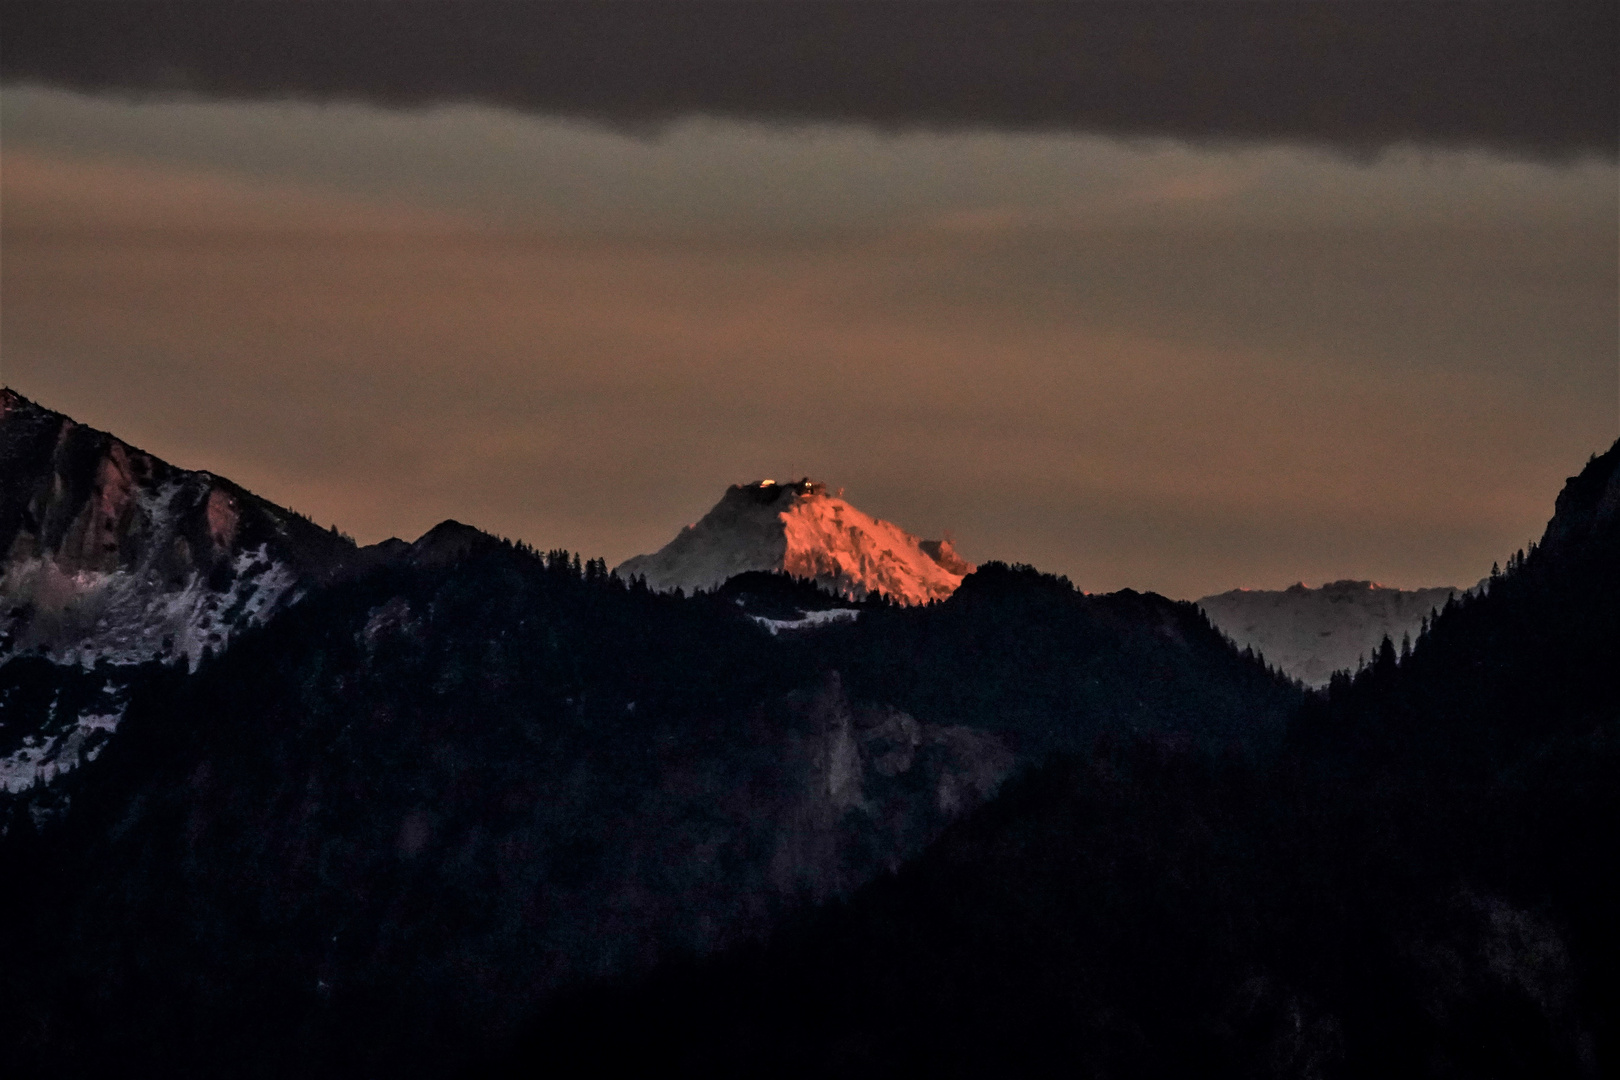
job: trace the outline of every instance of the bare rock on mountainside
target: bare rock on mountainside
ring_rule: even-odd
[[[806,479],[785,485],[769,480],[730,487],[721,501],[694,525],[687,526],[659,552],[630,558],[616,569],[621,576],[644,576],[648,586],[661,591],[714,589],[735,575],[751,571],[782,571],[823,585],[855,600],[877,592],[909,605],[948,598],[975,567],[958,556],[948,540],[920,540],[893,524],[869,516],[840,497],[829,494],[824,484]]]
[[[353,553],[355,544],[208,472],[181,470],[112,436],[39,406],[9,389],[0,389],[0,658],[30,652],[68,663],[136,663],[158,657],[195,663],[206,649],[220,650],[236,629],[262,620],[291,598],[301,580],[329,571]]]
[[[21,792],[56,779],[97,755],[119,725],[141,666],[153,660],[194,669],[206,653],[220,654],[242,630],[267,621],[314,588],[385,565],[441,566],[501,542],[469,526],[446,520],[412,544],[394,538],[366,548],[209,472],[182,470],[117,438],[0,388],[0,741],[0,792]]]
[[[98,755],[123,718],[140,665],[155,660],[193,668],[208,652],[218,654],[244,628],[264,622],[352,558],[356,546],[348,540],[208,472],[182,470],[128,444],[0,387],[0,715],[0,792],[23,792],[54,780]]]
[[[1549,522],[1539,545],[1541,551],[1556,555],[1590,542],[1593,536],[1601,534],[1620,517],[1620,465],[1616,465],[1616,456],[1620,451],[1620,441],[1602,455],[1594,455],[1580,474],[1570,477],[1557,499],[1554,517]]]
[[[1242,648],[1250,648],[1291,676],[1311,686],[1325,686],[1336,670],[1354,670],[1376,651],[1386,635],[1398,645],[1406,635],[1416,640],[1423,620],[1463,590],[1449,586],[1406,591],[1367,581],[1341,580],[1312,589],[1300,583],[1283,590],[1233,590],[1196,601],[1213,623]]]

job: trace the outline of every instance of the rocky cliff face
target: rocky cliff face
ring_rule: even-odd
[[[354,544],[211,473],[183,470],[101,432],[0,388],[0,666],[11,660],[28,662],[0,668],[0,790],[16,791],[53,778],[96,754],[116,727],[128,701],[128,681],[137,665],[155,660],[193,667],[207,652],[219,652],[242,628],[262,622],[297,597],[302,588],[330,574],[354,553]]]
[[[31,652],[68,662],[133,663],[155,658],[195,663],[206,649],[219,650],[238,628],[262,620],[291,596],[300,582],[329,572],[355,550],[353,544],[210,473],[178,469],[107,434],[79,424],[5,389],[0,395],[0,657]]]
[[[779,809],[768,880],[773,893],[822,900],[849,893],[879,871],[893,872],[952,820],[990,797],[1013,769],[1015,756],[997,735],[965,726],[945,726],[923,722],[900,710],[884,705],[852,706],[837,672],[831,672],[813,692],[788,701],[790,751],[782,757],[804,771],[793,797]]]
[[[1388,588],[1369,581],[1344,580],[1311,589],[1301,584],[1277,591],[1237,589],[1197,601],[1214,624],[1242,648],[1250,648],[1294,678],[1313,686],[1325,686],[1336,670],[1355,670],[1364,658],[1371,658],[1386,635],[1398,645],[1404,636],[1417,637],[1423,620],[1463,590],[1450,587],[1410,590]]]
[[[920,540],[889,522],[871,517],[838,496],[829,495],[824,484],[808,480],[786,485],[767,480],[747,485],[735,485],[702,520],[683,529],[676,538],[658,552],[629,559],[616,570],[622,576],[644,576],[649,586],[661,591],[714,589],[735,575],[752,571],[780,571],[814,581],[856,600],[877,592],[911,605],[948,598],[975,567],[961,558],[946,540]]]
[[[1568,479],[1556,502],[1554,516],[1549,522],[1539,546],[1544,553],[1555,556],[1569,549],[1579,547],[1611,532],[1620,518],[1620,441],[1603,454],[1594,456],[1580,474]]]

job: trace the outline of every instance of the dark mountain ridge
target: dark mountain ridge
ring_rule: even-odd
[[[502,1057],[535,1016],[540,1025],[508,1061],[516,1072],[621,1065],[727,1072],[1035,1071],[1056,1059],[1101,1076],[1597,1075],[1614,1062],[1616,892],[1601,871],[1616,855],[1617,698],[1617,446],[1567,484],[1545,539],[1474,596],[1449,604],[1406,657],[1387,644],[1369,667],[1312,695],[1233,648],[1195,606],[1131,591],[1092,597],[1032,568],[986,562],[940,603],[851,602],[786,574],[745,574],[695,596],[663,595],[562,550],[544,553],[447,521],[417,540],[358,548],[319,528],[294,591],[187,664],[74,664],[36,650],[0,665],[1,739],[21,715],[98,714],[104,678],[122,671],[117,732],[76,744],[77,767],[0,802],[0,1010],[12,1068],[61,1076],[161,1069],[170,1075],[444,1075],[484,1054]],[[97,505],[111,443],[99,443],[89,470],[31,450],[30,469],[92,477],[67,520]],[[24,503],[69,484],[16,481]],[[123,565],[96,573],[164,591]]]
[[[1022,768],[1109,731],[1179,732],[1173,738],[1247,747],[1275,744],[1298,692],[1227,645],[1192,606],[1149,595],[1090,597],[1031,569],[987,564],[950,601],[917,608],[868,599],[854,621],[773,636],[755,617],[766,602],[802,612],[849,604],[809,584],[763,574],[693,598],[662,595],[609,574],[603,562],[535,551],[447,522],[413,544],[380,545],[191,672],[147,666],[118,731],[97,757],[56,781],[66,813],[40,823],[26,799],[8,805],[0,868],[13,882],[0,923],[14,1058],[73,1076],[145,1061],[184,1073],[344,1074],[382,1070],[431,1075],[504,1038],[527,1016],[567,988],[764,938],[782,918],[895,870]]]
[[[1620,677],[1613,659],[1620,654],[1620,443],[1568,482],[1541,544],[1512,558],[1481,594],[1451,602],[1405,657],[1388,641],[1368,667],[1305,699],[1277,756],[1252,760],[1151,737],[1103,737],[1082,753],[1057,755],[957,824],[897,874],[791,924],[765,946],[663,968],[647,979],[591,988],[551,1008],[507,1071],[648,1066],[710,1074],[844,1075],[1038,1073],[1053,1067],[1104,1077],[1607,1076],[1620,1067],[1620,938],[1612,914],[1620,908]]]

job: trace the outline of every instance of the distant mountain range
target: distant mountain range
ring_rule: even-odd
[[[921,540],[890,523],[870,517],[817,481],[806,479],[789,484],[768,480],[731,487],[717,505],[658,552],[625,560],[615,572],[627,577],[641,577],[655,590],[711,591],[738,574],[756,571],[778,572],[813,581],[848,599],[878,594],[911,605],[947,598],[974,569],[946,540]],[[1425,620],[1461,591],[1453,586],[1403,591],[1367,581],[1344,580],[1310,590],[1302,584],[1278,591],[1238,589],[1198,600],[1210,619],[1240,647],[1252,650],[1291,677],[1313,687],[1325,687],[1334,671],[1353,671],[1373,656],[1386,636],[1396,643],[1417,637]]]
[[[0,505],[0,655],[31,653],[91,665],[103,659],[126,665],[155,657],[196,664],[205,649],[220,650],[240,628],[262,622],[314,583],[402,555],[409,545],[395,539],[365,549],[212,473],[185,471],[4,389],[0,391],[0,463],[4,464]],[[817,481],[785,483],[768,480],[731,487],[715,507],[654,554],[633,557],[615,569],[623,577],[642,577],[653,590],[711,591],[738,574],[764,570],[808,579],[849,600],[878,594],[911,605],[949,597],[975,567],[957,554],[948,540],[923,540],[863,512]],[[1234,590],[1197,601],[1226,634],[1309,686],[1323,686],[1334,671],[1355,669],[1388,634],[1395,642],[1409,636],[1458,589],[1394,590],[1368,582],[1341,581],[1316,589]],[[448,521],[419,540],[415,558],[441,556],[452,534],[466,544],[477,530]]]
[[[1417,639],[1424,623],[1463,589],[1448,587],[1407,590],[1389,588],[1370,581],[1341,580],[1312,589],[1300,584],[1276,591],[1238,589],[1200,599],[1197,603],[1239,647],[1252,649],[1286,673],[1312,687],[1324,687],[1336,671],[1354,671],[1375,655],[1385,637],[1397,645]]]

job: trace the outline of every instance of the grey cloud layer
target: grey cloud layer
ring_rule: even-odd
[[[1175,138],[1308,141],[1360,151],[1401,143],[1483,147],[1536,157],[1613,153],[1617,145],[1617,8],[1601,0],[1257,2],[1253,0],[1099,0],[1087,3],[834,2],[810,3],[651,2],[569,3],[391,0],[385,3],[176,0],[7,0],[0,46],[4,78],[115,92],[361,101],[401,107],[473,101],[641,127],[696,114],[768,121],[861,123],[880,127],[1051,130]]]

